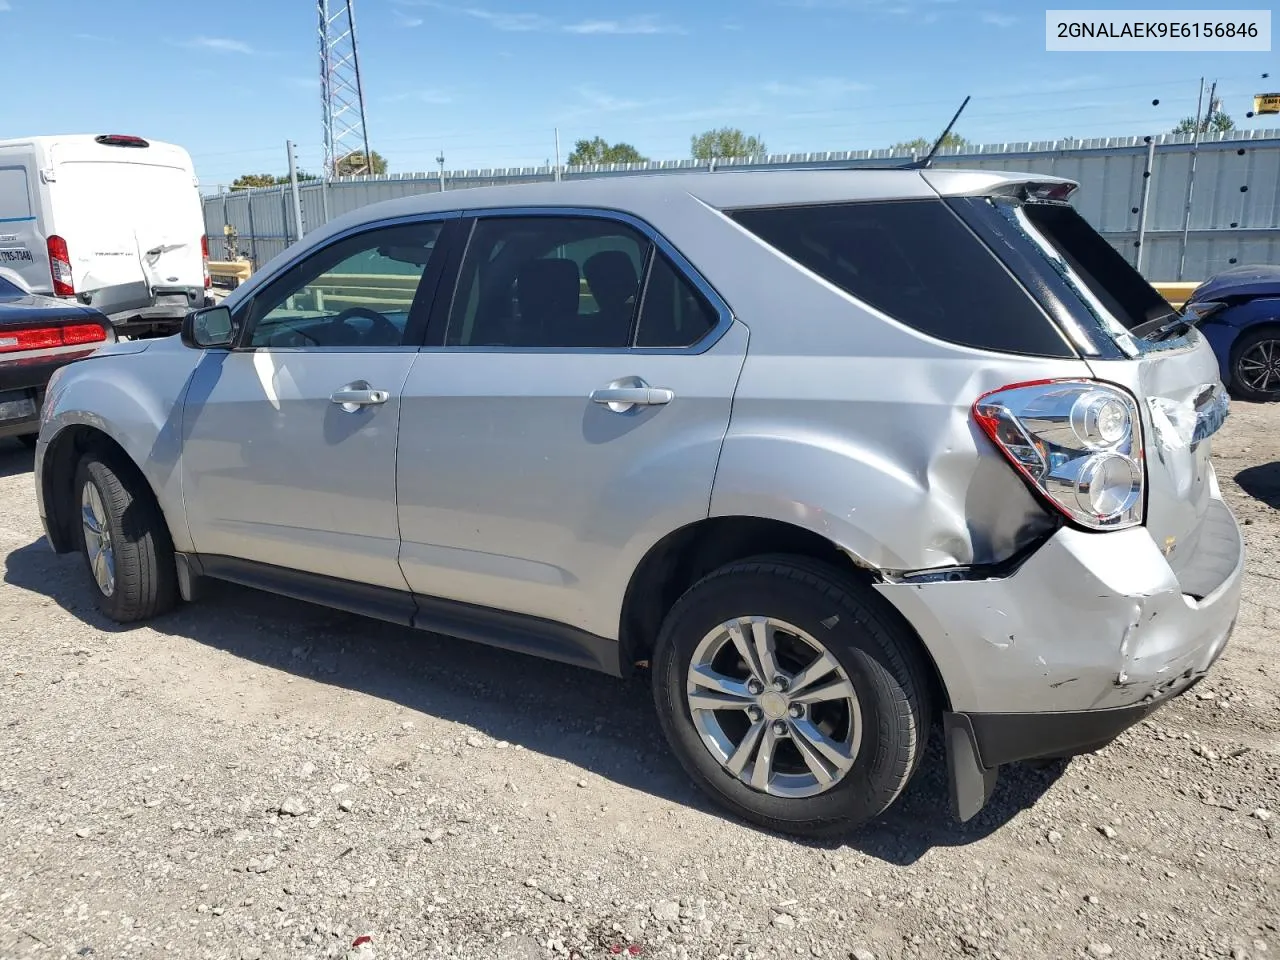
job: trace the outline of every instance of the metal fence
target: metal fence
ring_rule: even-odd
[[[1202,279],[1236,263],[1280,263],[1280,130],[1240,131],[1206,137],[1196,148],[1190,135],[993,144],[941,151],[935,166],[1052,174],[1076,180],[1082,184],[1073,201],[1083,216],[1151,280]],[[303,233],[316,228],[330,218],[381,200],[451,189],[554,180],[556,171],[547,166],[391,175],[300,183]],[[287,186],[218,193],[205,198],[205,217],[214,259],[243,255],[258,267],[298,238],[292,190]],[[749,169],[857,167],[910,159],[887,150],[781,155],[713,162],[677,161],[562,168],[562,179],[665,173]],[[229,225],[234,232],[234,249],[218,249]]]

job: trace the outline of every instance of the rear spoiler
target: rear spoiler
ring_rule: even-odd
[[[948,170],[926,169],[920,174],[939,195],[949,197],[978,196],[998,196],[1027,201],[1066,203],[1079,187],[1078,182],[1064,178],[1031,174],[1011,174],[991,171],[971,170]]]

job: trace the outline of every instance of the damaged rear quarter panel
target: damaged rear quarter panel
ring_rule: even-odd
[[[754,349],[745,363],[718,469],[711,504],[711,516],[763,516],[805,527],[835,542],[863,565],[890,572],[998,562],[1053,524],[1053,519],[971,421],[970,406],[983,393],[1020,380],[1087,375],[1083,362],[1005,358],[959,348],[937,347],[909,334],[902,339],[918,341],[906,356],[772,356],[755,354]]]

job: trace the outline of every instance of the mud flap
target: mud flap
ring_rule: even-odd
[[[967,822],[983,809],[993,791],[998,778],[999,768],[988,768],[983,765],[977,747],[975,736],[969,716],[945,711],[942,718],[946,748],[948,775],[953,814],[962,822]]]

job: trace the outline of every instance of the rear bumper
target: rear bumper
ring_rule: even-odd
[[[1000,765],[1021,760],[1069,756],[1096,750],[1201,679],[1224,650],[1239,611],[1245,556],[1239,529],[1225,502],[1211,496],[1201,538],[1183,580],[1195,580],[1198,597],[1188,593],[1144,527],[1100,534],[1062,528],[1008,577],[984,580],[881,584],[876,587],[912,623],[936,661],[951,708],[944,716],[953,797],[958,815],[967,820],[986,802]]]
[[[1125,731],[1177,696],[1187,691],[1206,675],[1207,670],[1180,674],[1161,692],[1130,706],[1093,710],[1033,713],[970,713],[962,715],[972,735],[978,761],[988,769],[1019,761],[1070,757],[1093,752],[1104,747]]]
[[[1127,707],[1159,694],[1176,678],[1203,672],[1221,652],[1238,613],[1245,554],[1237,523],[1222,499],[1211,497],[1205,524],[1215,532],[1196,547],[1213,553],[1213,563],[1197,565],[1197,597],[1189,595],[1144,527],[1098,534],[1063,527],[1013,573],[1001,579],[921,583],[887,583],[876,586],[912,624],[935,659],[954,711],[965,713],[1050,713]],[[1207,570],[1215,570],[1216,585],[1204,582]]]
[[[0,361],[0,410],[7,409],[4,404],[23,399],[29,400],[34,406],[34,412],[30,416],[5,417],[0,414],[0,439],[39,433],[40,424],[40,409],[43,402],[45,389],[53,373],[62,366],[91,355],[95,348],[44,352],[33,356],[14,356],[7,360]]]
[[[156,291],[150,303],[144,306],[109,312],[108,317],[116,329],[133,327],[162,325],[173,327],[179,326],[188,312],[210,305],[210,298],[203,287],[169,289]]]

